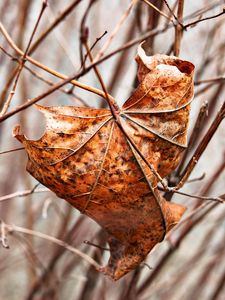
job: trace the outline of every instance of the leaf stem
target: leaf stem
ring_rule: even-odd
[[[93,68],[100,83],[103,90],[105,94],[105,98],[109,106],[113,116],[117,119],[118,117],[119,108],[113,97],[108,93],[105,85],[101,75],[97,67],[98,66],[94,66]],[[91,62],[93,62],[93,58],[89,47],[86,40],[85,40],[84,45],[86,49],[86,50]]]

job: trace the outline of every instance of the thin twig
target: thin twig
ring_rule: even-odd
[[[51,86],[53,86],[55,83],[42,77],[42,76],[38,74],[31,69],[25,65],[24,64],[24,69],[26,69],[28,71],[36,78]],[[87,106],[89,105],[82,99],[76,95],[70,90],[65,90],[67,89],[60,88],[59,91],[74,98],[74,100],[79,101],[82,105]],[[12,61],[19,63],[19,59],[7,52],[4,48],[0,46],[0,48],[4,53],[5,54],[12,59]]]
[[[185,151],[181,161],[177,169],[176,173],[176,177],[178,177],[180,175],[184,165],[186,162],[187,157],[190,151],[196,143],[196,142],[198,139],[201,129],[204,124],[205,119],[208,113],[208,103],[206,102],[204,102],[201,107],[198,114],[196,122],[189,140],[188,146],[188,150]]]
[[[203,241],[201,243],[201,248],[200,250],[195,252],[193,256],[191,258],[179,272],[176,277],[171,278],[171,280],[167,281],[166,286],[171,287],[172,285],[174,289],[178,288],[182,281],[186,280],[186,278],[190,273],[191,271],[195,269],[195,266],[199,265],[199,261],[211,246],[212,245],[212,241],[215,236],[218,229],[219,224],[220,225],[224,218],[224,211],[214,222],[213,220],[214,226],[210,227],[212,228],[205,234]],[[165,289],[165,294],[168,299],[172,296],[170,296],[173,291],[173,289],[169,289],[169,290]]]
[[[205,184],[201,190],[200,193],[202,196],[207,195],[212,187],[216,182],[218,178],[225,169],[225,152],[224,152],[222,160],[218,167],[215,170],[209,179]]]
[[[81,3],[81,0],[75,0],[65,8],[49,26],[41,35],[31,46],[28,52],[28,54],[30,54],[34,52],[37,48],[43,41],[48,35],[49,33],[53,31],[53,29],[63,21],[73,10],[80,1]],[[17,71],[17,69],[14,69],[10,78],[9,79],[7,84],[2,93],[2,97],[0,98],[4,99],[5,97],[6,92],[11,84],[14,77]]]
[[[97,37],[95,41],[90,48],[90,52],[92,51],[97,44],[107,33],[107,31],[103,31],[105,32],[99,37]],[[88,53],[87,52],[84,56],[83,61],[80,63],[82,63],[81,68],[80,70],[85,71],[85,67],[86,61],[88,57]],[[73,93],[74,86],[72,86],[69,91],[69,92]]]
[[[1,202],[12,199],[18,197],[24,197],[28,195],[30,195],[34,193],[41,193],[50,192],[50,190],[46,188],[36,189],[33,188],[31,189],[19,191],[6,195],[0,197],[0,202]]]
[[[189,28],[187,27],[192,27],[197,24],[204,21],[216,18],[224,14],[225,12],[225,8],[223,8],[223,11],[215,15],[203,18],[204,19],[198,19],[192,22],[185,25],[184,24],[184,29]]]
[[[192,183],[198,181],[200,181],[204,179],[206,175],[205,171],[201,176],[191,179],[186,181],[186,183]]]
[[[0,152],[0,155],[9,153],[22,150],[26,149],[23,147],[19,147],[21,148],[16,148],[8,150],[7,150]]]
[[[186,181],[193,170],[199,159],[206,148],[211,139],[216,131],[220,124],[223,120],[225,116],[225,102],[224,102],[221,108],[211,125],[206,134],[203,138],[189,162],[185,168],[181,176],[180,182],[178,184],[175,188],[176,189],[178,189],[183,186],[184,182]]]
[[[175,35],[174,50],[174,54],[175,56],[179,56],[181,43],[182,36],[183,32],[183,28],[182,27],[179,23],[182,23],[183,15],[184,4],[184,0],[179,0],[178,3],[178,10],[177,17],[179,21],[175,28]]]
[[[218,202],[223,203],[225,202],[225,199],[224,199],[220,197],[209,197],[198,195],[194,195],[187,193],[175,190],[173,190],[173,193],[179,194],[185,196],[192,198],[198,199],[206,201],[214,201]],[[158,187],[160,191],[164,191],[166,190],[160,187]]]
[[[216,82],[224,81],[225,80],[225,76],[223,75],[221,76],[220,76],[212,78],[201,80],[195,81],[195,83],[193,84],[197,85],[209,83]]]
[[[183,25],[179,20],[175,14],[172,8],[171,8],[166,0],[163,0],[164,2],[171,14],[173,16],[177,23],[178,24],[183,28]]]
[[[205,207],[204,211],[202,208],[198,210],[199,214],[197,218],[195,213],[192,215],[196,217],[194,218],[193,218],[191,222],[189,222],[187,226],[183,226],[182,230],[180,231],[173,244],[173,247],[169,247],[161,257],[154,269],[152,271],[150,275],[140,286],[138,290],[138,295],[140,296],[144,290],[148,287],[149,287],[152,282],[162,269],[163,267],[174,252],[184,239],[197,224],[202,221],[202,219],[214,209],[218,205],[218,201],[210,204],[208,203],[203,204],[204,208]],[[189,217],[188,220],[190,219]]]
[[[129,48],[139,43],[147,38],[160,34],[166,31],[169,27],[170,26],[165,26],[163,27],[158,29],[158,28],[151,30],[144,34],[140,37],[134,39],[113,51],[96,61],[92,63],[87,67],[83,70],[74,75],[74,78],[79,77],[87,73],[94,67],[115,55],[116,54]],[[59,78],[64,79],[68,78],[67,76],[56,71],[42,64],[36,60],[27,55],[26,58],[29,62],[47,72]],[[86,85],[81,83],[76,80],[71,79],[69,83],[94,93],[104,98],[105,93],[102,91],[92,87]],[[17,47],[6,30],[2,23],[0,21],[0,30],[6,39],[9,44],[18,54],[23,55],[23,51]]]
[[[76,78],[78,74],[77,73],[70,77],[69,77],[54,70],[44,65],[27,55],[26,58],[26,60],[45,71],[57,77],[65,80],[65,82],[62,86],[67,83],[70,83],[83,89],[87,90],[96,94],[104,98],[105,94],[104,92],[96,88],[83,84],[76,80],[73,79]],[[6,39],[9,44],[18,54],[23,55],[24,55],[23,51],[17,47],[9,35],[2,23],[0,21],[0,30]],[[59,87],[58,87],[55,89],[53,90],[59,89]]]
[[[98,66],[94,66],[93,68],[98,79],[105,94],[105,99],[106,99],[111,111],[113,116],[116,117],[116,114],[119,110],[118,106],[115,101],[109,94],[107,91],[107,90],[101,75],[97,67]],[[93,62],[93,58],[87,43],[88,42],[84,42],[84,43],[86,50],[91,62]]]
[[[130,13],[132,9],[138,0],[132,0],[125,12],[123,14],[119,21],[112,32],[108,39],[98,53],[93,60],[93,62],[95,62],[99,60],[104,54],[106,50],[107,50],[111,43],[113,39],[119,31],[125,20],[126,20]]]
[[[106,251],[110,251],[110,248],[100,246],[94,243],[87,240],[85,240],[82,242],[88,245],[93,246],[102,250]]]
[[[130,41],[108,54],[101,58],[97,61],[92,64],[86,68],[85,72],[87,72],[94,66],[92,65],[97,65],[110,58],[116,54],[129,48],[135,45],[152,36],[158,35],[165,32],[170,28],[173,27],[173,24],[166,24],[168,25],[159,28],[155,28],[152,30],[147,31],[146,33],[141,36]],[[186,20],[192,17],[194,15],[192,14],[188,15],[182,19]],[[214,8],[216,6],[214,5],[213,5],[208,8],[205,8],[205,10],[209,10]],[[187,26],[185,27],[188,27],[188,23]],[[218,6],[218,5],[219,4],[215,5]],[[199,11],[195,12],[198,13],[198,12]],[[84,74],[83,72],[82,76]]]
[[[68,250],[73,253],[77,254],[87,262],[93,266],[97,270],[98,270],[102,267],[97,262],[87,255],[63,241],[56,238],[43,233],[32,230],[14,225],[4,224],[5,228],[7,228],[10,233],[17,232],[18,232],[34,236],[50,241]]]
[[[105,95],[105,94],[103,91],[93,88],[92,87],[81,84],[78,82],[74,80],[78,75],[79,74],[74,74],[71,76],[66,78],[65,80],[61,81],[53,86],[48,90],[42,94],[32,99],[17,107],[11,111],[0,117],[0,122],[2,122],[10,117],[23,110],[27,108],[46,97],[65,85],[65,84],[73,82],[76,82],[77,85],[78,86],[77,82],[81,88],[81,85],[84,89],[94,92],[101,95],[104,99]],[[111,95],[112,99],[115,99],[112,97]]]
[[[60,248],[55,250],[55,252],[48,263],[47,262],[47,267],[46,267],[38,280],[30,291],[26,299],[29,300],[33,299],[34,295],[40,291],[41,285],[45,282],[47,282],[48,277],[52,275],[55,267],[59,260],[62,256],[64,253],[65,249],[64,248]],[[84,222],[84,217],[80,217],[74,224],[71,229],[70,228],[68,232],[66,232],[64,226],[62,230],[64,234],[59,236],[62,236],[63,240],[64,240],[68,243],[72,243],[80,229],[81,229]]]
[[[149,1],[147,0],[141,0],[143,1],[148,5],[158,12],[159,14],[163,16],[168,20],[172,22],[173,22],[172,18],[166,14],[153,4]]]
[[[30,46],[35,34],[39,24],[42,16],[47,6],[47,0],[43,1],[42,2],[42,6],[38,17],[33,30],[24,53],[23,54],[20,60],[20,64],[18,68],[13,86],[13,87],[5,103],[1,112],[0,111],[0,116],[4,115],[7,111],[14,96],[18,81],[24,65],[26,61],[26,56],[29,50]]]
[[[97,44],[97,43],[109,32],[105,31],[104,32],[101,36],[97,37],[95,41],[91,47],[90,48],[90,53],[92,51]],[[85,63],[88,57],[88,52],[87,52],[84,57],[83,63],[85,66]]]
[[[33,44],[30,49],[28,53],[29,55],[35,51],[36,49],[40,44],[49,34],[51,32],[56,28],[56,26],[60,24],[69,14],[73,12],[73,9],[82,1],[80,0],[75,0],[66,7],[56,18],[45,30],[40,36]]]
[[[83,56],[83,44],[87,41],[89,33],[89,30],[87,26],[85,26],[86,20],[88,16],[88,15],[91,11],[91,9],[92,5],[97,1],[95,0],[90,0],[88,5],[84,13],[80,23],[80,44],[79,42],[80,56],[81,68],[85,68],[85,60]]]
[[[206,85],[201,89],[199,89],[199,90],[195,92],[195,98],[196,98],[205,92],[209,91],[210,88],[214,87],[214,84],[212,83],[210,83]],[[220,82],[215,82],[215,84],[218,83]]]
[[[168,25],[160,28],[156,28],[147,32],[141,36],[130,41],[108,54],[96,61],[94,62],[81,72],[79,72],[78,77],[79,77],[85,74],[90,71],[93,67],[94,66],[99,64],[110,58],[116,54],[129,48],[152,36],[157,35],[163,33],[174,25]],[[43,65],[37,61],[28,56],[27,55],[27,60],[31,63],[51,74],[57,77],[62,78],[66,78],[66,76],[47,67]],[[15,51],[21,55],[23,55],[23,54],[22,50],[18,48],[12,40],[1,22],[0,23],[0,30],[10,45]],[[72,81],[71,83],[82,88],[87,89],[87,86],[84,85],[76,81]],[[185,17],[185,19],[189,19],[192,15],[188,15],[190,16]],[[103,92],[104,91],[101,91],[99,95],[102,96]],[[98,93],[96,88],[95,93],[97,92],[98,95]],[[188,25],[187,23],[186,28]],[[213,5],[212,8],[214,7]]]

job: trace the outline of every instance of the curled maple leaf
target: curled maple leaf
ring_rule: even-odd
[[[35,178],[79,210],[99,223],[109,233],[110,257],[108,265],[101,270],[116,280],[140,264],[152,248],[163,239],[167,231],[171,229],[180,219],[185,209],[183,206],[167,202],[159,193],[157,186],[160,176],[164,177],[173,171],[179,162],[181,152],[186,146],[186,138],[190,104],[193,94],[193,64],[175,57],[169,57],[164,55],[146,56],[144,50],[139,46],[137,60],[139,67],[138,76],[140,84],[131,96],[117,113],[116,117],[107,109],[102,109],[71,107],[37,107],[46,117],[46,130],[43,136],[37,141],[29,140],[19,133],[19,125],[14,130],[14,135],[24,146],[28,155],[27,171]]]

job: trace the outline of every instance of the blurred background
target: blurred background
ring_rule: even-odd
[[[86,51],[82,43],[83,33],[87,34],[89,47],[93,45],[92,54],[95,58],[101,49],[105,50],[102,57],[109,55],[98,67],[108,91],[115,97],[119,105],[123,104],[137,85],[135,56],[138,44],[144,40],[146,49],[149,55],[160,53],[170,55],[176,55],[195,64],[195,97],[192,105],[189,129],[189,146],[181,161],[180,165],[168,179],[170,185],[176,184],[189,161],[200,145],[207,146],[181,191],[186,193],[203,197],[225,197],[225,128],[223,118],[218,112],[224,104],[225,62],[225,43],[224,38],[225,26],[224,1],[191,0],[187,1],[164,0],[138,1],[66,0],[62,1],[48,0],[48,4],[42,15],[30,47],[28,51],[29,55],[43,65],[68,76],[80,70]],[[217,201],[197,199],[182,195],[165,193],[166,200],[184,204],[188,209],[183,218],[181,225],[176,226],[165,240],[156,246],[140,267],[117,282],[113,282],[103,275],[98,273],[77,255],[47,240],[17,232],[6,232],[1,224],[0,265],[0,299],[33,299],[87,300],[160,299],[225,299],[225,206]],[[0,218],[5,224],[12,224],[44,233],[64,241],[90,256],[103,265],[107,262],[109,253],[103,249],[83,243],[85,240],[103,247],[107,246],[105,234],[95,222],[82,215],[63,200],[58,198],[51,192],[47,190],[26,172],[26,153],[22,150],[12,151],[22,146],[12,137],[12,128],[19,123],[27,137],[37,139],[42,135],[45,129],[44,117],[32,106],[0,122]],[[60,79],[27,61],[14,88],[20,56],[14,45],[25,51],[41,10],[43,1],[39,0],[0,0],[0,110],[2,115],[13,110],[27,101],[45,92]],[[98,107],[106,107],[105,101],[95,94],[70,85],[66,85],[38,102],[42,105],[68,105]],[[102,89],[92,69],[86,74],[80,77],[79,81],[88,85]],[[8,108],[5,104],[15,89],[15,93]],[[208,131],[211,124],[217,124],[215,128],[211,128],[212,136],[210,140]],[[9,43],[3,30],[7,31],[13,43]],[[5,249],[4,242],[10,247]],[[87,58],[86,67],[90,63]],[[221,114],[225,115],[224,107]]]

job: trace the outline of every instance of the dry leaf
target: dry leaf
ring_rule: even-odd
[[[141,157],[140,152],[162,178],[171,173],[178,164],[181,153],[186,146],[186,137],[190,105],[193,93],[193,64],[175,57],[169,57],[164,55],[146,56],[144,50],[139,45],[137,60],[139,67],[138,76],[140,84],[118,113],[118,119],[113,117],[110,110],[106,109],[81,108],[77,107],[48,107],[36,106],[45,115],[47,123],[45,134],[37,141],[28,140],[25,136],[19,133],[19,127],[15,128],[14,133],[17,139],[23,143],[29,158],[27,168],[28,172],[38,180],[72,205],[101,225],[109,233],[109,242],[111,253],[108,265],[101,270],[116,280],[139,265],[153,247],[163,239],[167,231],[171,229],[179,220],[185,210],[182,206],[165,201],[157,189],[158,179]]]

